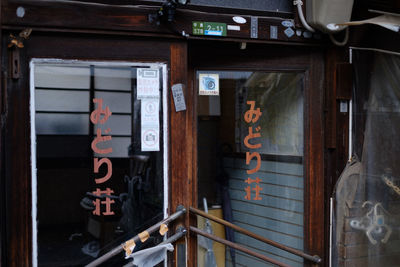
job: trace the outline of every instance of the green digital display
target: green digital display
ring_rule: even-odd
[[[226,23],[209,22],[193,21],[192,24],[192,34],[195,35],[199,35],[218,36],[226,36],[227,30],[227,28]]]

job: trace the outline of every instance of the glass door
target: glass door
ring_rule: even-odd
[[[31,62],[31,120],[32,162],[32,212],[33,266],[80,266],[84,265],[162,219],[166,214],[168,203],[167,149],[166,64],[101,62],[34,59]],[[151,246],[159,242],[162,237],[152,236],[144,245]],[[122,255],[107,264],[122,266],[125,261]],[[135,249],[142,249],[143,245],[138,244]]]
[[[200,70],[197,72],[198,98],[198,201],[200,208],[206,205],[209,212],[261,236],[299,250],[304,250],[304,189],[305,185],[304,172],[304,88],[305,76],[304,72],[231,71]],[[247,247],[254,251],[278,260],[291,266],[303,266],[303,259],[242,234],[233,232],[217,224],[211,223],[214,234]],[[266,266],[266,262],[216,243],[209,249],[199,236],[198,259],[198,266],[210,266],[209,250],[212,249],[217,266]],[[198,219],[198,228],[207,228],[204,220]]]

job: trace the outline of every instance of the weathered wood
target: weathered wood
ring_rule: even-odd
[[[227,31],[227,37],[218,37],[222,40],[227,39],[243,39],[254,40],[250,38],[250,26],[251,16],[247,15],[242,15],[248,23],[237,25],[233,22],[231,14],[221,14],[221,11],[216,12],[203,12],[187,8],[181,9],[177,9],[174,22],[170,24],[162,23],[159,26],[154,19],[149,19],[149,15],[154,17],[159,9],[159,6],[135,6],[101,5],[93,3],[75,2],[53,2],[50,3],[42,1],[18,3],[10,2],[3,2],[3,17],[2,24],[8,26],[23,26],[28,25],[34,28],[48,28],[53,31],[56,29],[64,30],[68,29],[75,30],[104,30],[121,31],[160,34],[172,34],[182,37],[183,32],[192,36],[206,39],[213,36],[200,36],[192,35],[192,21],[199,21],[216,22],[225,23],[228,25],[235,25],[240,27],[240,31],[230,30]],[[319,34],[312,38],[306,38],[302,35],[299,36],[295,33],[290,37],[283,32],[287,29],[281,23],[289,18],[276,16],[258,16],[258,37],[256,40],[267,40],[272,42],[309,43],[319,44],[326,43],[326,39]],[[24,7],[26,12],[24,17],[20,18],[16,16],[16,9],[20,6]],[[276,27],[277,31],[277,37],[271,38],[270,30],[270,26]]]
[[[4,136],[5,126],[4,119],[6,115],[6,105],[7,101],[6,92],[6,77],[4,77],[4,72],[3,68],[0,68],[0,123],[0,204],[0,218],[2,218],[0,222],[0,265],[6,266],[6,237],[6,228],[5,224],[6,212],[6,201],[5,196],[6,192],[5,185],[5,175],[4,152],[4,147],[5,143],[4,140]],[[0,25],[0,56],[2,53],[2,43],[3,45],[2,36],[2,30]],[[0,5],[0,22],[2,17],[2,10]],[[3,62],[0,63],[3,64]]]
[[[7,220],[5,225],[8,239],[7,243],[6,266],[32,266],[32,236],[31,197],[31,159],[30,136],[30,115],[29,62],[31,58],[52,58],[93,60],[102,61],[113,60],[139,62],[163,62],[168,63],[170,58],[170,43],[166,41],[154,41],[154,39],[120,38],[109,38],[102,36],[45,35],[34,32],[29,40],[24,41],[25,48],[21,49],[21,74],[19,79],[8,79],[8,111],[5,122],[2,126],[5,130],[4,135],[4,161],[5,179],[6,201],[1,201],[7,205]],[[3,62],[7,62],[7,50],[3,48]]]
[[[340,62],[346,62],[346,52],[337,47],[330,47],[326,50],[325,59],[325,95],[324,99],[325,113],[324,137],[325,141],[325,179],[324,177],[326,197],[327,200],[332,194],[336,182],[347,161],[348,135],[348,117],[349,113],[340,113],[340,102],[337,98],[338,84],[337,85],[338,78],[336,65]],[[326,256],[329,252],[329,234],[329,224],[327,220],[325,222],[325,229],[326,237],[325,250]],[[330,214],[329,203],[327,203],[325,213],[325,218],[330,218]]]
[[[322,259],[322,265],[326,260],[324,251],[326,237],[324,229],[325,223],[325,209],[328,205],[325,195],[324,172],[324,142],[323,119],[323,97],[324,65],[320,54],[313,53],[309,55],[310,57],[310,67],[308,72],[306,72],[305,105],[304,104],[305,124],[304,131],[305,143],[304,147],[305,151],[305,175],[306,179],[305,194],[305,231],[306,247],[307,251],[320,255]]]
[[[30,232],[32,227],[31,206],[31,179],[30,128],[29,91],[29,79],[20,79],[17,80],[8,78],[7,98],[8,107],[8,111],[5,124],[4,143],[5,172],[6,204],[6,232],[8,237],[7,244],[7,266],[30,266],[32,258],[32,245]],[[29,77],[29,71],[25,51],[21,49],[21,77]],[[3,60],[7,60],[7,50],[3,51]]]
[[[188,86],[187,79],[187,64],[188,60],[186,43],[172,43],[170,48],[171,60],[170,66],[171,70],[171,75],[170,86],[180,83],[184,85],[184,93],[187,109],[176,113],[171,93],[170,100],[170,157],[170,209],[174,210],[177,205],[183,205],[187,207],[196,204],[196,199],[197,193],[196,189],[197,185],[195,178],[196,157],[195,156],[196,136],[194,131],[195,111],[193,103],[194,99],[193,86]],[[188,237],[187,241],[187,262],[188,266],[192,266],[193,262],[197,253],[196,246],[196,239],[192,237]],[[188,228],[190,224],[195,222],[195,219],[188,214],[180,223]]]
[[[169,45],[168,40],[156,40],[151,38],[147,38],[119,37],[109,38],[99,35],[81,36],[74,36],[66,34],[61,34],[47,35],[43,33],[37,33],[33,32],[30,38],[26,43],[27,55],[30,58],[36,57],[69,59],[104,60],[111,60],[149,62],[169,62]]]
[[[336,73],[337,71],[336,80],[337,88],[336,95],[337,99],[344,100],[351,100],[353,81],[353,68],[352,64],[340,62],[340,63],[336,64]]]
[[[325,130],[326,128],[325,137],[325,147],[332,149],[336,148],[336,69],[335,67],[338,55],[338,49],[334,48],[331,48],[327,50],[325,58],[326,63],[325,72],[325,110],[326,114],[325,119]]]

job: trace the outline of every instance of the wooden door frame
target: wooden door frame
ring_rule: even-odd
[[[314,47],[263,45],[250,44],[246,50],[239,50],[239,43],[213,43],[204,41],[189,43],[189,84],[192,88],[191,91],[195,91],[196,70],[230,70],[253,71],[257,70],[264,71],[301,71],[305,72],[304,117],[304,175],[305,179],[304,196],[304,250],[311,255],[318,255],[323,259],[322,266],[327,264],[327,257],[325,253],[325,224],[329,222],[325,220],[325,208],[326,202],[324,186],[324,109],[323,102],[324,92],[323,88],[324,82],[324,54],[322,49]],[[194,104],[196,109],[195,114],[197,114],[197,103],[195,99]],[[192,136],[196,138],[197,129]],[[197,171],[195,177],[194,181],[197,181]],[[196,161],[193,166],[198,166]],[[198,194],[197,189],[193,192]]]
[[[244,51],[238,49],[237,43],[193,42],[188,43],[174,39],[141,38],[116,36],[92,35],[34,33],[29,40],[25,42],[25,48],[20,50],[21,79],[8,78],[7,102],[9,109],[4,122],[5,132],[5,146],[3,150],[5,161],[5,186],[7,190],[7,249],[6,258],[8,266],[32,266],[31,211],[26,208],[31,206],[30,126],[29,105],[29,63],[31,58],[60,58],[69,59],[162,62],[168,63],[169,69],[169,86],[178,83],[186,85],[184,89],[187,111],[175,112],[172,96],[169,97],[169,177],[170,185],[169,214],[174,212],[178,204],[188,206],[197,206],[197,173],[196,96],[194,82],[194,68],[219,68],[260,70],[272,65],[275,69],[285,70],[289,64],[294,70],[306,70],[306,81],[313,80],[314,90],[306,89],[305,110],[309,116],[305,116],[305,136],[311,136],[310,140],[305,142],[306,175],[310,178],[305,190],[305,224],[306,248],[307,252],[324,257],[324,237],[323,226],[324,222],[323,155],[322,101],[323,97],[323,62],[320,50],[312,52],[309,48],[295,47],[282,47],[267,45],[253,45]],[[192,266],[196,261],[196,237],[188,235],[188,251],[187,266]],[[201,47],[220,47],[209,54],[209,60],[204,60],[199,52],[205,52]],[[187,226],[196,219],[188,215],[179,223]],[[3,66],[8,59],[8,49],[3,49]],[[237,59],[226,62],[232,54],[237,54]],[[8,38],[3,38],[2,48],[7,47]],[[322,225],[317,229],[313,229],[312,225]],[[288,62],[282,62],[283,57]],[[191,65],[188,69],[188,59]]]
[[[7,238],[6,237],[7,249],[3,258],[6,266],[32,266],[32,249],[31,184],[30,97],[29,64],[32,58],[53,58],[104,61],[151,62],[165,63],[168,67],[168,84],[181,83],[186,84],[186,43],[175,39],[137,38],[133,37],[100,35],[52,34],[42,32],[32,34],[29,40],[24,42],[25,47],[19,51],[21,71],[19,79],[7,78],[7,100],[8,111],[3,122],[5,145],[2,149],[2,154],[6,160],[4,161],[5,171],[1,178],[5,180],[6,197],[6,219],[2,218],[1,224],[6,226]],[[170,196],[168,213],[174,212],[177,204],[193,205],[187,202],[187,180],[192,169],[190,164],[185,164],[186,170],[176,167],[185,160],[189,161],[187,144],[180,141],[184,133],[190,134],[191,108],[189,104],[187,111],[176,113],[169,97],[169,134],[168,138],[169,146],[169,196],[173,194],[186,197],[178,199]],[[7,47],[8,38],[3,38],[2,43],[3,66],[9,58],[9,51]],[[170,96],[170,90],[166,90]],[[188,219],[183,220],[184,224]]]

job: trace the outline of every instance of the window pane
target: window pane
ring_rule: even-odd
[[[278,72],[202,71],[198,71],[197,82],[199,93],[210,79],[219,87],[219,96],[209,95],[199,96],[198,107],[199,112],[198,125],[198,202],[203,204],[203,198],[207,199],[209,212],[222,217],[245,229],[272,240],[303,251],[304,235],[304,215],[303,134],[303,85],[304,73]],[[303,259],[286,252],[238,233],[233,233],[234,241],[255,251],[278,260],[291,266],[303,266]],[[231,266],[233,258],[238,266],[265,266],[264,262],[237,251],[232,256],[229,249],[215,250],[217,265]],[[199,266],[207,266],[206,248],[199,248],[198,252]],[[224,230],[220,231],[217,224],[211,223],[214,232],[222,237],[226,236]],[[204,221],[198,220],[198,227],[205,228]]]
[[[95,125],[93,134],[96,134],[97,128],[101,128],[103,132],[107,129],[110,128],[111,130],[111,134],[114,135],[126,135],[130,136],[131,134],[131,119],[132,119],[131,115],[113,115],[103,124],[98,125],[100,124]]]
[[[163,218],[165,209],[164,196],[164,156],[162,135],[157,136],[158,149],[143,148],[142,138],[141,105],[144,100],[136,98],[136,79],[137,65],[96,63],[72,61],[65,61],[59,64],[35,63],[32,83],[34,87],[32,94],[35,98],[35,137],[37,166],[32,166],[37,172],[37,176],[32,177],[32,184],[38,184],[32,191],[37,200],[36,207],[37,213],[33,215],[33,233],[37,238],[37,250],[38,266],[84,266],[109,250],[119,245]],[[145,127],[155,129],[152,133],[162,133],[164,118],[160,99],[156,98],[151,102],[158,113],[150,115],[152,124]],[[121,255],[109,261],[103,266],[124,266],[128,261]],[[162,241],[161,235],[155,235],[146,242],[147,247]],[[151,68],[158,69],[157,84],[162,81],[161,66],[156,64]],[[135,250],[143,248],[139,243]]]
[[[245,83],[241,91],[237,97],[241,99],[253,100],[260,104],[260,108],[265,115],[260,118],[262,142],[261,148],[253,150],[265,154],[301,156],[303,153],[303,117],[302,76],[295,73],[254,73]],[[240,120],[240,131],[241,135],[239,140],[244,140],[248,132],[248,125],[244,120]],[[241,141],[241,152],[247,151],[245,144]],[[245,110],[246,103],[242,103],[241,110]]]
[[[131,105],[131,93],[122,93],[102,92],[95,92],[95,97],[103,99],[104,103],[108,103],[107,104],[112,112],[118,113],[116,112],[131,113],[132,106]]]
[[[101,149],[105,149],[109,147],[112,147],[112,152],[107,154],[108,157],[124,158],[128,158],[129,147],[131,143],[131,138],[129,137],[114,137],[106,144],[100,144],[98,147]],[[95,157],[101,157],[102,155],[103,154],[95,153]]]
[[[96,67],[94,71],[95,79],[95,89],[116,90],[124,90],[129,91],[131,90],[132,82],[131,77],[132,79],[132,70],[130,67],[126,68],[114,68]]]
[[[51,114],[43,113],[37,113],[36,116],[36,130],[37,134],[43,134],[66,135],[74,134],[78,135],[80,134],[87,135],[89,132],[89,114],[59,114],[55,113]]]
[[[89,112],[89,90],[86,92],[81,91],[61,90],[45,90],[37,89],[35,93],[35,102],[37,111],[70,111]]]
[[[58,66],[54,67],[53,65],[49,64],[48,65],[38,66],[35,69],[35,77],[37,77],[35,80],[35,87],[53,88],[80,89],[88,89],[90,85],[90,70],[89,66]]]

